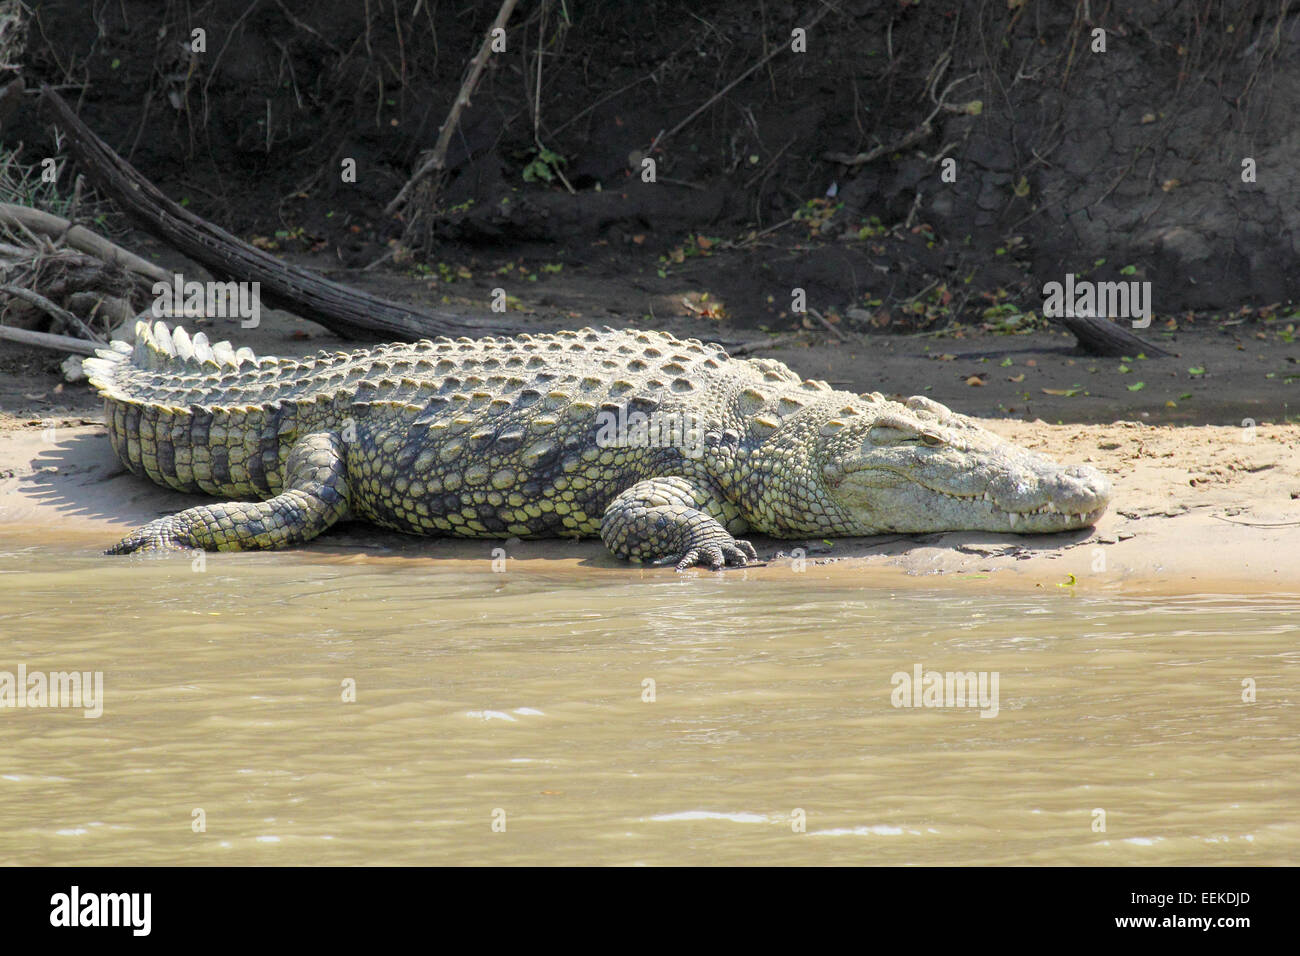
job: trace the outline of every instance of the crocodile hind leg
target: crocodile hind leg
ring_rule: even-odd
[[[317,433],[303,437],[292,447],[286,462],[283,493],[261,502],[230,502],[194,507],[154,521],[135,531],[105,553],[123,554],[135,551],[178,548],[228,551],[283,548],[313,539],[345,515],[349,507],[349,492],[342,441],[334,433]]]
[[[701,563],[717,571],[728,564],[744,565],[758,556],[749,542],[735,539],[722,522],[741,530],[735,509],[710,490],[698,487],[680,476],[642,480],[616,497],[608,506],[603,516],[600,533],[603,541],[615,555],[623,558],[660,563],[674,562],[679,571]]]

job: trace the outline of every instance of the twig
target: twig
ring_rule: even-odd
[[[819,311],[813,308],[807,308],[807,314],[811,315],[842,342],[847,341],[846,337],[832,324],[821,315]]]
[[[741,247],[783,227],[793,222],[795,217],[791,216],[784,220],[753,234],[745,239],[737,243],[737,247]]]
[[[888,153],[899,151],[933,134],[932,120],[941,112],[966,113],[968,109],[964,106],[953,106],[946,103],[946,98],[955,86],[979,75],[969,74],[950,83],[936,101],[931,90],[931,100],[937,104],[929,115],[916,127],[893,143],[876,147],[869,151],[852,155],[840,152],[824,152],[821,158],[826,161],[839,163],[852,167],[862,165]],[[936,85],[942,74],[942,68],[931,83]]]
[[[558,166],[554,166],[554,170],[568,191],[572,195],[576,195],[576,191],[563,172]]]
[[[652,146],[652,150],[679,132],[745,79],[764,66],[782,52],[791,49],[788,43],[774,45],[772,50],[716,93],[668,132],[657,137]],[[811,20],[805,29],[810,29],[818,24],[832,8],[825,5]]]
[[[797,133],[772,156],[770,160],[752,177],[744,183],[744,188],[749,189],[757,182],[766,177],[767,174],[784,153],[799,138]]]
[[[904,230],[911,229],[912,225],[921,206],[923,199],[922,192],[918,189],[914,195],[914,199],[909,211],[908,215],[903,225]]]
[[[537,67],[534,91],[533,114],[534,142],[540,154],[545,148],[540,137],[540,103],[542,87],[542,72],[543,56],[547,55],[542,48],[544,39],[545,19],[539,21],[539,32],[538,47],[536,56]],[[552,167],[567,190],[572,195],[576,195],[576,191],[557,163]]]
[[[769,349],[777,348],[786,344],[790,344],[803,338],[804,332],[797,332],[772,337],[746,343],[727,349],[728,354],[733,357]]]
[[[648,80],[656,79],[656,74],[670,63],[685,46],[696,41],[692,39],[669,55],[648,74],[599,98],[582,110],[575,114],[550,132],[551,137],[556,137],[571,125],[611,99]]]
[[[236,32],[248,16],[255,10],[261,0],[253,0],[244,11],[233,23],[205,78],[201,91],[204,110],[204,126],[209,125],[208,97],[208,89],[217,72],[220,63]],[[191,51],[191,71],[193,68],[193,55]],[[188,79],[185,90],[188,97]]]
[[[55,241],[55,245],[65,242],[68,234],[76,223],[78,210],[79,210],[84,183],[84,177],[79,173],[75,178],[74,190],[72,198],[68,208],[68,213],[66,217],[67,225]]]
[[[933,130],[928,119],[896,141],[876,147],[868,151],[852,155],[840,152],[826,152],[822,154],[822,159],[852,167],[866,164],[886,154],[899,151],[931,135]]]
[[[545,20],[544,16],[539,25],[539,32],[538,47],[536,57],[536,75],[534,87],[533,120],[534,141],[540,147],[539,127],[540,123],[540,103],[542,84],[542,72],[544,52],[542,46],[544,39]]]
[[[390,248],[379,257],[361,269],[362,272],[368,272],[394,256],[395,252]]]
[[[1211,515],[1210,517],[1229,523],[1252,528],[1274,529],[1279,528],[1300,526],[1300,521],[1266,522],[1248,522],[1238,521],[1228,517],[1220,515]]]
[[[41,309],[51,316],[78,329],[91,341],[103,343],[104,339],[74,314],[62,308],[38,293],[20,286],[9,284],[0,284],[0,292],[22,299]]]
[[[446,155],[453,134],[457,127],[461,113],[466,105],[486,65],[495,30],[504,28],[518,0],[504,0],[493,24],[472,61],[469,73],[459,91],[441,131],[433,152],[420,166],[395,197],[385,208],[385,215],[391,215],[403,205],[416,185],[430,173],[444,168]]]

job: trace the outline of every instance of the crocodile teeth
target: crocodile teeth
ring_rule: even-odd
[[[1014,512],[1010,512],[1009,515],[1010,526],[1013,528],[1015,527],[1019,518],[1019,514]]]

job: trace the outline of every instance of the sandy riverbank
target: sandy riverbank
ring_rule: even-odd
[[[978,533],[808,541],[754,540],[767,565],[727,574],[782,576],[801,573],[809,583],[943,586],[947,583],[1015,589],[1040,587],[1143,592],[1300,592],[1300,425],[1267,425],[1256,428],[1150,426],[1134,423],[1082,426],[988,419],[989,428],[1064,462],[1093,464],[1110,475],[1116,488],[1113,506],[1093,530],[1048,536]],[[165,491],[126,473],[113,456],[105,429],[84,416],[23,422],[11,418],[0,431],[0,542],[7,546],[99,550],[153,517],[207,500]],[[309,545],[324,560],[392,560],[481,567],[499,542],[413,538],[352,522]],[[610,557],[598,541],[527,541],[508,544],[509,570],[521,572],[672,575],[672,570],[632,568]],[[790,557],[795,548],[804,548],[803,570]]]

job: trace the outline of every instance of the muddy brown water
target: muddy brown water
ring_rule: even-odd
[[[87,707],[0,707],[0,864],[684,863],[1061,864],[1293,864],[1300,859],[1300,655],[1296,640],[1300,595],[1142,597],[1124,594],[1000,593],[992,581],[924,579],[887,589],[810,568],[805,575],[589,570],[573,562],[496,574],[489,562],[300,552],[207,556],[201,571],[189,557],[107,559],[85,546],[10,533],[0,545],[0,699],[6,673],[102,672],[102,715],[86,718]],[[983,674],[996,706],[895,707],[892,699],[916,669]],[[1243,702],[1243,681],[1254,681],[1256,702]]]

